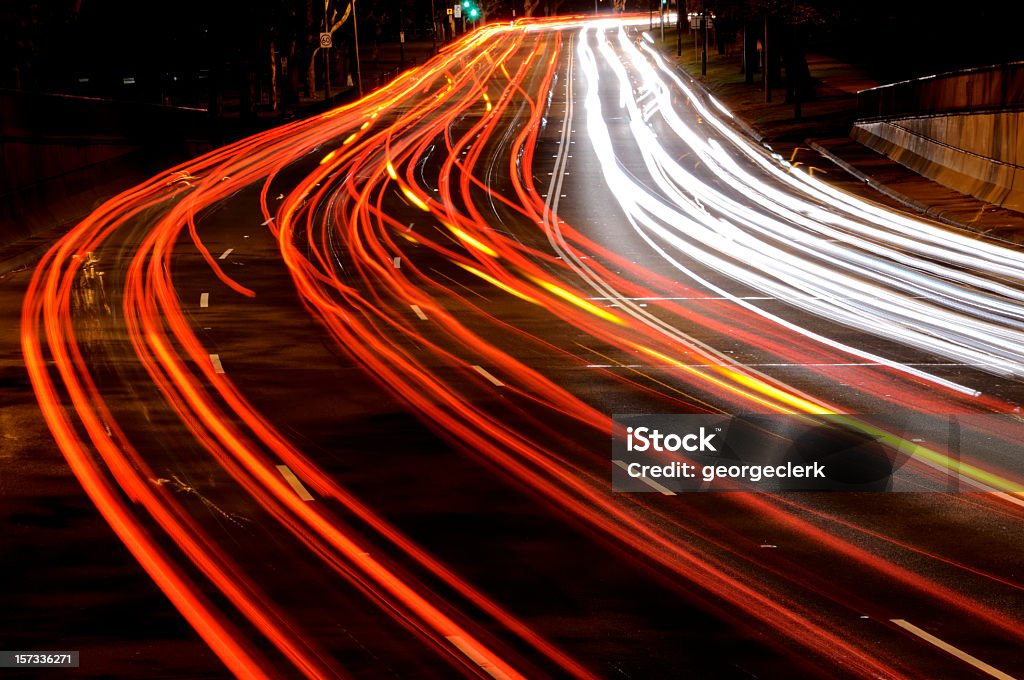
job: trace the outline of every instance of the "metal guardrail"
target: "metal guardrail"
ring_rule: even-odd
[[[963,113],[1024,108],[1024,62],[1012,62],[951,72],[888,84],[858,92],[858,118],[862,120],[875,120],[906,116]]]

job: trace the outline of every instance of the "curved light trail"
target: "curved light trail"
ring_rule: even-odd
[[[1013,403],[806,326],[807,314],[907,347],[1017,379],[1024,363],[1021,293],[1024,256],[882,210],[787,166],[732,131],[725,109],[688,85],[624,22],[559,19],[482,28],[359,102],[228,145],[113,198],[48,252],[34,275],[22,316],[22,345],[36,394],[56,441],[94,503],[150,575],[233,673],[247,678],[291,672],[314,678],[346,675],[346,669],[163,485],[137,425],[120,425],[109,376],[90,360],[104,328],[117,337],[102,341],[130,348],[133,368],[116,379],[155,390],[190,444],[330,573],[461,674],[508,678],[552,673],[586,678],[599,673],[411,539],[316,463],[216,364],[178,296],[177,259],[197,255],[239,304],[267,292],[229,273],[204,239],[217,207],[242,203],[257,210],[277,244],[276,269],[286,272],[306,312],[333,338],[340,351],[442,437],[631,553],[737,627],[771,631],[774,646],[823,670],[837,664],[858,677],[914,677],[904,659],[851,628],[839,630],[818,604],[849,612],[881,607],[868,597],[740,549],[736,533],[708,511],[677,512],[660,499],[612,495],[607,479],[607,454],[580,445],[612,432],[610,414],[520,357],[536,352],[582,370],[602,356],[614,367],[593,372],[596,378],[679,412],[849,413],[856,396],[927,412],[1012,412]],[[887,558],[891,546],[1017,589],[1022,585],[855,525],[789,497],[736,493],[727,502],[735,511],[759,515],[863,571],[1024,642],[1022,619]],[[570,221],[559,202],[577,117],[623,220],[680,274],[680,280],[649,272]],[[797,386],[735,359],[702,337],[727,337],[781,362],[800,362],[828,385],[833,364],[865,360],[847,399]],[[88,253],[119,267],[112,314],[81,305],[82,265]],[[965,459],[958,468],[979,490],[1019,490],[1012,472]],[[914,473],[932,481],[954,469],[940,442],[921,443]],[[1021,523],[1024,503],[1006,492],[961,502],[978,503]],[[326,503],[304,502],[275,469],[285,464]],[[786,311],[769,312],[738,293],[737,283],[786,302]],[[525,317],[583,338],[569,345],[519,322]],[[609,91],[628,117],[628,137],[610,129]],[[873,551],[835,528],[842,526],[886,546]],[[699,178],[676,160],[682,151],[711,175]],[[679,111],[685,102],[703,122],[694,127]],[[272,653],[240,631],[253,630]],[[537,156],[555,145],[554,163]]]

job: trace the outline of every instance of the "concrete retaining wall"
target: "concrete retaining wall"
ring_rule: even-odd
[[[882,119],[920,114],[958,113],[1019,108],[1024,108],[1024,62],[1013,62],[941,74],[883,85],[858,92],[858,119]]]
[[[958,191],[1007,208],[1024,211],[1024,117],[1024,62],[1014,62],[948,73],[876,87],[858,93],[859,118],[852,130],[851,137],[922,175]]]
[[[1024,112],[1012,111],[999,113],[940,115],[855,123],[851,137],[924,176],[956,190],[993,204],[1024,212]]]

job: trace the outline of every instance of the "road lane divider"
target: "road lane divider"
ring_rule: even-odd
[[[474,365],[473,368],[475,370],[481,375],[494,385],[498,387],[503,387],[504,383],[488,371],[481,366],[477,365]]]
[[[287,465],[282,464],[276,466],[281,475],[303,501],[311,501],[315,499],[294,473]]]
[[[645,476],[643,477],[639,477],[638,479],[663,495],[677,495],[676,492],[670,490],[666,487]],[[628,470],[628,464],[622,460],[613,460],[613,463],[624,470]]]
[[[1016,680],[1014,677],[949,644],[918,627],[902,619],[890,619],[892,623],[959,659],[992,677],[1002,680]]]
[[[210,354],[209,356],[212,365],[216,374],[223,374],[225,373],[219,354]]]

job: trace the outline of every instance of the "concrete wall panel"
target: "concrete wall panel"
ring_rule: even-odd
[[[855,124],[851,137],[926,177],[961,192],[991,203],[1018,210],[1024,207],[1024,169],[1019,162],[1024,156],[1024,136],[1020,131],[1024,121],[1024,112],[1008,111],[1001,113],[967,114],[901,118],[889,120],[862,121]]]

